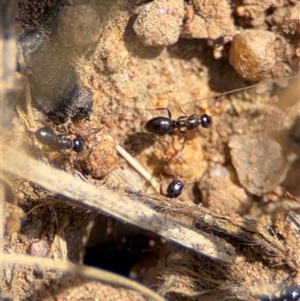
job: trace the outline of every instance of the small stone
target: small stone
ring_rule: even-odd
[[[133,28],[136,34],[145,46],[165,46],[172,45],[178,41],[180,33],[180,28],[182,24],[183,20],[184,12],[184,5],[182,0],[158,0],[145,5],[141,8],[137,17],[133,25]]]
[[[255,30],[249,29],[235,36],[232,42],[229,55],[229,62],[238,74],[244,79],[256,81],[261,80],[269,76],[270,73],[275,66],[276,60],[275,49],[274,45],[275,39],[275,35],[271,32],[266,31],[262,30]]]
[[[282,149],[279,143],[269,137],[255,135],[257,136],[251,135],[240,135],[232,136],[228,145],[230,147],[231,161],[237,173],[238,178],[243,187],[252,194],[259,196],[267,192],[274,190],[285,178],[288,169],[288,165],[282,154]]]
[[[34,256],[42,257],[46,257],[50,248],[50,247],[49,243],[45,240],[39,240],[41,241],[34,242],[30,245],[29,249],[29,253]]]
[[[92,177],[97,178],[101,178],[107,175],[116,167],[118,159],[115,147],[115,143],[107,140],[104,140],[92,149],[92,150],[86,159],[80,160],[80,163],[83,169],[87,171]]]

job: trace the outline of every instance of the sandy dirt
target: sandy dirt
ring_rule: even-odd
[[[222,300],[226,297],[238,300],[282,300],[294,292],[300,294],[300,168],[300,131],[299,78],[290,78],[298,73],[300,52],[299,37],[300,32],[299,1],[229,1],[171,0],[137,1],[124,0],[108,1],[35,1],[19,0],[16,16],[16,33],[19,47],[18,82],[24,89],[16,103],[19,124],[15,135],[21,138],[21,148],[33,157],[54,167],[65,171],[98,187],[104,186],[121,194],[125,191],[131,197],[195,230],[203,231],[231,255],[232,263],[224,264],[161,238],[155,233],[146,232],[135,225],[125,224],[104,214],[82,207],[76,207],[62,196],[43,189],[31,181],[14,176],[6,176],[5,229],[3,248],[6,253],[28,254],[78,263],[88,263],[121,273],[147,285],[169,300]],[[32,267],[6,265],[3,276],[3,295],[15,300],[145,300],[131,291],[73,277]],[[212,119],[212,126],[182,132],[176,129],[167,135],[158,137],[144,130],[145,123],[153,117],[168,116],[169,109],[172,119],[207,113]],[[67,139],[81,138],[85,148],[79,153],[72,150],[54,150],[38,142],[34,134],[37,129],[46,126],[52,128],[57,135],[65,135]],[[159,195],[175,177],[184,183],[183,193],[177,199],[169,199]],[[123,148],[152,176],[151,183],[120,155],[119,147]],[[27,86],[31,89],[32,105],[28,106]]]

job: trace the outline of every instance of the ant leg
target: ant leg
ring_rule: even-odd
[[[27,117],[30,130],[31,129],[37,128],[36,127],[33,115],[32,106],[32,99],[31,94],[28,77],[29,73],[28,69],[26,67],[25,58],[24,60],[23,50],[21,46],[22,45],[18,45],[18,57],[20,64],[22,72],[23,74],[24,72],[26,80],[25,85],[25,97],[26,103]]]
[[[188,117],[186,116],[181,116],[176,119],[179,121],[183,119],[186,119]]]
[[[184,140],[183,140],[181,148],[179,150],[175,150],[175,148],[173,147],[175,151],[175,154],[171,157],[169,161],[172,162],[176,162],[181,154],[185,146],[185,143],[187,139],[187,137],[185,134]]]
[[[168,114],[169,119],[172,119],[172,116],[170,110],[167,108],[157,108],[154,110],[166,110]]]

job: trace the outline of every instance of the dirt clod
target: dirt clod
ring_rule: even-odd
[[[141,8],[137,17],[133,25],[133,29],[141,41],[145,46],[165,46],[172,45],[177,42],[180,34],[180,27],[181,27],[184,14],[184,8],[182,0],[158,0],[145,5]]]
[[[23,211],[18,207],[14,205],[7,203],[5,203],[5,219],[6,223],[5,227],[5,231],[10,235],[16,232],[20,229],[22,221],[23,218],[24,220],[25,215]]]
[[[284,34],[288,36],[296,36],[300,34],[300,19],[299,12],[300,8],[300,4],[299,2],[294,6],[288,7],[284,7],[279,10],[274,14],[273,19],[278,25]]]
[[[236,35],[233,40],[231,45],[229,58],[229,62],[240,76],[248,80],[252,80],[254,81],[263,79],[267,77],[270,73],[274,67],[276,62],[275,57],[275,48],[274,50],[275,35],[271,32],[259,30],[249,30],[251,29],[243,31],[242,33]]]
[[[81,164],[83,169],[87,171],[93,177],[97,178],[101,178],[109,174],[116,166],[118,158],[116,152],[115,147],[115,143],[105,140],[100,142],[97,146],[93,148],[91,152],[86,159],[80,160],[80,164]]]
[[[235,33],[235,29],[230,14],[230,8],[228,2],[224,0],[220,1],[216,0],[210,1],[193,0],[191,5],[187,5],[187,14],[186,18],[185,23],[181,32],[181,37],[192,38],[204,38],[216,40],[216,39],[226,37],[232,37]]]
[[[255,195],[259,196],[266,192],[271,191],[284,179],[288,167],[287,163],[282,155],[282,149],[279,143],[268,137],[245,135],[233,136],[230,139],[229,144],[232,163],[236,170],[240,183],[250,192]]]

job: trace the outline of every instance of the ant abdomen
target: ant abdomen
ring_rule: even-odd
[[[278,294],[271,295],[261,296],[258,298],[262,301],[299,301],[300,299],[300,286],[294,286],[294,285],[284,289]]]
[[[57,149],[58,145],[58,141],[57,136],[53,130],[51,128],[47,127],[43,127],[43,128],[38,129],[35,134],[37,139],[41,144],[45,145],[54,150]]]
[[[167,117],[165,117],[159,116],[161,117],[157,117],[150,120],[146,123],[145,128],[147,131],[157,135],[161,136],[165,135],[169,133],[173,130],[175,126],[174,121]]]

